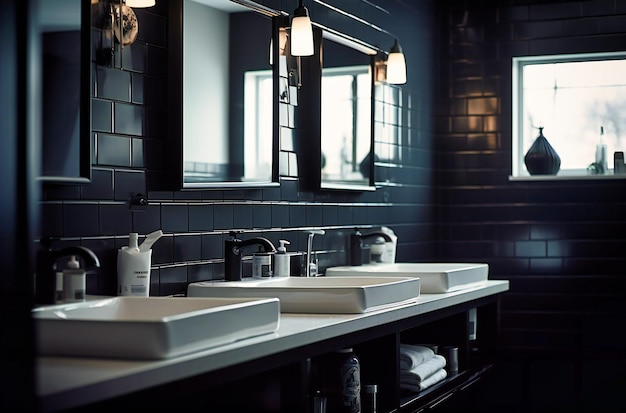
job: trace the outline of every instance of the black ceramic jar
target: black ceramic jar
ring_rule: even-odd
[[[524,161],[528,172],[532,175],[556,175],[560,168],[561,161],[559,156],[543,134],[543,127],[539,127],[539,135],[524,157]]]

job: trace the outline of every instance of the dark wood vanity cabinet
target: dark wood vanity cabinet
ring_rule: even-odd
[[[85,407],[81,411],[113,411],[121,407],[155,411],[268,412],[313,412],[313,399],[316,389],[312,373],[316,365],[325,355],[342,348],[350,347],[360,360],[361,372],[361,388],[368,384],[377,384],[378,412],[443,412],[456,411],[462,406],[473,402],[475,385],[481,382],[497,360],[499,294],[456,304],[408,318],[398,319],[372,327],[320,341],[214,371]],[[408,393],[400,388],[399,343],[417,344],[424,343],[458,347],[458,373],[450,373],[446,379],[418,393]],[[475,330],[470,322],[470,318],[475,321]]]

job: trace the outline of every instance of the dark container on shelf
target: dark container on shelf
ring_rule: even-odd
[[[360,364],[359,360],[351,348],[346,348],[328,354],[320,358],[317,367],[318,379],[318,388],[321,394],[325,396],[327,400],[326,404],[328,413],[361,413],[361,403]]]
[[[528,172],[532,175],[556,175],[560,169],[561,160],[559,156],[543,134],[543,127],[539,127],[539,135],[524,157],[524,161]]]

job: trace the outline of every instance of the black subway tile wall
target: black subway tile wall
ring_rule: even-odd
[[[377,172],[378,190],[374,192],[320,191],[302,188],[299,177],[300,149],[297,120],[299,97],[296,88],[290,88],[290,103],[280,103],[280,186],[266,188],[169,191],[149,190],[167,169],[168,155],[164,150],[167,139],[168,50],[167,46],[168,4],[159,0],[156,7],[135,10],[139,23],[139,35],[134,44],[121,48],[117,45],[110,65],[100,57],[110,54],[111,34],[101,26],[97,17],[92,28],[93,60],[93,86],[92,91],[93,171],[92,183],[80,186],[46,185],[44,189],[42,235],[60,238],[59,242],[89,245],[100,256],[102,266],[98,273],[89,275],[88,294],[116,294],[116,250],[128,242],[128,233],[137,232],[142,236],[161,228],[165,235],[153,247],[152,275],[150,295],[184,294],[187,282],[223,278],[223,243],[230,230],[244,231],[242,237],[265,236],[277,245],[280,239],[291,240],[290,251],[306,250],[306,229],[323,228],[328,233],[315,239],[314,246],[320,253],[320,262],[326,265],[345,264],[346,237],[356,227],[388,226],[401,236],[397,258],[407,261],[434,260],[436,252],[435,235],[434,162],[432,149],[434,132],[433,115],[434,98],[431,80],[435,59],[435,49],[430,41],[413,48],[411,39],[430,39],[435,13],[430,0],[417,6],[383,2],[377,8],[367,1],[345,2],[330,7],[322,3],[311,5],[311,15],[328,26],[365,40],[385,51],[392,47],[394,35],[406,40],[406,55],[409,62],[409,83],[403,87],[379,86],[376,121],[376,147],[383,155]],[[130,198],[138,194],[148,197],[148,206],[130,207]],[[295,4],[282,6],[290,12]],[[429,64],[419,64],[425,57]],[[390,35],[379,28],[395,32]]]
[[[326,191],[304,189],[298,173],[302,163],[297,120],[303,116],[296,92],[280,109],[280,186],[264,188],[169,191],[148,190],[155,181],[166,180],[168,113],[167,1],[157,1],[157,7],[135,10],[140,28],[137,42],[116,52],[111,68],[94,58],[92,97],[93,161],[92,183],[80,186],[46,185],[43,190],[41,235],[60,238],[59,244],[80,244],[95,250],[103,268],[88,275],[87,293],[116,295],[116,250],[127,244],[129,231],[144,235],[161,228],[166,235],[154,245],[150,294],[154,296],[184,293],[188,282],[223,278],[223,243],[231,229],[244,231],[243,237],[264,235],[277,245],[279,239],[289,239],[291,252],[306,249],[306,229],[323,227],[328,233],[313,240],[323,267],[346,263],[345,240],[354,227],[389,226],[399,236],[398,261],[488,262],[491,278],[511,280],[511,291],[501,299],[502,361],[481,402],[495,411],[609,411],[620,402],[614,379],[625,370],[625,343],[618,333],[625,320],[619,311],[626,291],[626,193],[623,181],[511,182],[511,56],[523,55],[622,50],[626,47],[626,2],[617,0],[558,1],[538,0],[463,1],[338,0],[308,4],[313,19],[388,51],[397,36],[407,57],[408,84],[384,87],[377,96],[375,122],[375,148],[381,158],[376,167],[376,192]],[[94,50],[110,48],[110,39],[96,23],[92,29]],[[295,1],[262,0],[263,4],[290,12],[297,6]],[[130,208],[129,199],[138,193],[148,197],[148,206]]]
[[[510,182],[511,164],[511,57],[525,55],[625,50],[626,46],[626,25],[614,25],[626,18],[625,2],[600,0],[580,1],[527,0],[476,2],[449,0],[442,15],[441,26],[449,45],[442,53],[441,109],[436,141],[438,181],[440,259],[447,261],[482,261],[490,264],[490,278],[510,280],[512,290],[503,297],[501,310],[503,362],[487,388],[484,400],[496,411],[618,411],[625,406],[618,384],[626,363],[626,346],[621,329],[625,322],[622,307],[626,291],[626,184],[622,181]],[[498,381],[512,384],[499,389]]]

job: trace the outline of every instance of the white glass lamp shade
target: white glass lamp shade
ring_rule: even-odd
[[[406,64],[404,55],[401,49],[396,39],[396,41],[389,54],[387,60],[387,73],[386,79],[388,83],[393,84],[406,84]]]
[[[126,0],[125,3],[127,6],[135,8],[142,8],[151,7],[155,5],[156,4],[156,0]]]
[[[290,37],[291,45],[290,51],[292,56],[310,56],[314,54],[314,48],[312,26],[307,9],[302,5],[302,1],[300,1],[300,5],[294,12],[294,16],[291,23],[291,33]]]

